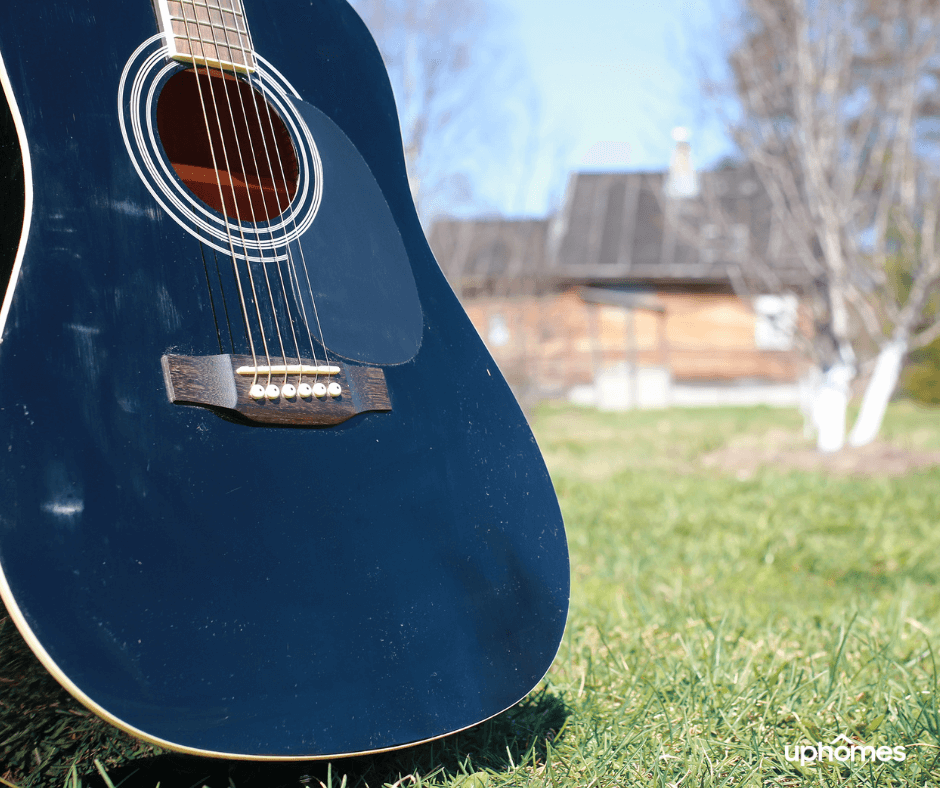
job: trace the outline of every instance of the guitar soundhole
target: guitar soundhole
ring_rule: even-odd
[[[191,68],[175,73],[164,85],[157,102],[157,127],[164,150],[177,175],[200,200],[230,218],[244,222],[259,222],[274,219],[286,210],[297,190],[299,166],[290,134],[278,114],[257,90],[233,75],[216,71],[195,73]]]

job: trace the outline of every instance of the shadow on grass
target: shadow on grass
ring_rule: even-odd
[[[495,718],[462,732],[431,742],[391,752],[335,760],[292,763],[273,763],[215,760],[176,754],[168,754],[140,759],[107,771],[107,778],[117,788],[175,788],[281,788],[325,785],[337,788],[345,782],[346,788],[392,784],[409,785],[408,775],[442,779],[480,771],[501,772],[519,764],[544,764],[547,745],[559,734],[569,713],[562,698],[541,687],[518,704]],[[96,773],[84,776],[83,785],[92,788],[109,788],[104,778]]]

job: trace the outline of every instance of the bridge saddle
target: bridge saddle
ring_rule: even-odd
[[[338,424],[360,413],[372,411],[391,411],[391,404],[382,368],[339,363],[323,364],[306,359],[291,363],[259,365],[251,357],[240,355],[185,356],[167,354],[161,360],[168,397],[175,404],[200,406],[254,422],[290,426],[329,426]]]

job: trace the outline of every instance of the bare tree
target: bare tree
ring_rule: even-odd
[[[507,24],[491,0],[351,0],[377,40],[386,62],[398,104],[405,154],[413,196],[423,222],[428,227],[436,216],[474,209],[477,213],[488,208],[478,186],[483,180],[503,177],[510,180],[523,163],[538,121],[535,94],[525,66],[506,37]]]
[[[930,139],[924,134],[926,122],[936,116],[937,70],[940,2],[923,0],[743,0],[741,23],[728,56],[731,89],[739,110],[728,126],[742,154],[754,167],[772,201],[778,225],[785,234],[780,253],[799,259],[814,315],[813,358],[825,372],[814,404],[819,448],[832,451],[843,446],[849,386],[860,370],[873,369],[850,442],[859,446],[875,437],[907,352],[940,336],[940,323],[927,315],[928,299],[940,276],[937,198],[940,181]],[[904,267],[907,287],[891,287],[890,263]],[[756,264],[770,277],[775,260],[769,259]]]

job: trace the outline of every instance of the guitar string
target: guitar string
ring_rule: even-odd
[[[235,180],[225,141],[219,109],[219,102],[216,98],[214,81],[212,77],[209,65],[209,59],[206,53],[206,46],[209,42],[203,37],[200,31],[200,20],[194,0],[189,0],[193,13],[193,21],[195,25],[206,72],[206,77],[215,117],[225,165],[225,169],[228,175],[232,202],[232,210],[235,215],[235,221],[244,252],[245,265],[250,283],[255,305],[255,309],[258,319],[258,327],[264,346],[267,365],[267,386],[271,386],[272,372],[272,366],[270,351],[264,326],[257,286],[249,257],[249,253],[235,187]],[[272,304],[272,310],[275,320],[275,326],[283,358],[284,354],[283,342],[276,316],[276,311],[273,307],[273,296],[264,266],[262,261],[262,268],[267,282],[269,298]],[[230,216],[226,210],[224,196],[223,195],[221,208],[228,229]],[[213,42],[217,61],[221,61],[221,53],[216,42]],[[255,362],[253,385],[257,382],[258,370]],[[233,264],[237,271],[238,263],[233,253]],[[236,133],[235,140],[241,159],[240,148]],[[207,15],[210,19],[209,28],[212,33],[211,18],[207,7]],[[185,22],[185,7],[181,3],[181,8]],[[227,90],[224,90],[224,72],[220,71],[223,75],[223,90],[228,98]],[[197,85],[199,80],[198,69],[196,67]],[[251,209],[250,191],[249,193],[249,208]],[[234,117],[232,123],[234,127]],[[202,93],[200,89],[200,98]]]
[[[239,40],[239,47],[246,70],[246,76],[254,107],[254,111],[261,134],[261,140],[265,155],[269,159],[267,142],[251,83],[249,62],[250,52],[246,50],[242,42],[242,34],[238,22],[239,13],[247,30],[243,7],[239,10],[240,3],[234,0],[232,8],[217,7],[220,28],[225,35],[226,47],[231,55],[233,46],[227,33],[235,31]],[[303,382],[302,358],[296,332],[294,318],[290,305],[283,274],[276,249],[276,237],[273,228],[269,233],[274,253],[274,263],[276,267],[287,316],[287,321],[290,328],[298,365],[301,370],[298,382]],[[252,142],[249,146],[258,183],[265,216],[270,216],[267,193],[262,184],[261,168],[258,163],[257,146]],[[248,123],[248,110],[238,81],[236,90],[250,141],[252,136],[252,125]],[[277,217],[283,212],[277,182],[272,173],[271,181],[277,208]],[[234,28],[226,27],[225,13],[232,14]],[[284,384],[288,381],[287,361],[285,357]],[[289,191],[286,179],[282,185],[285,192]],[[286,246],[288,259],[291,253],[289,242]],[[209,7],[208,12],[211,22],[211,13],[213,9]],[[213,28],[213,39],[215,43],[215,33]]]
[[[312,336],[304,302],[300,294],[300,284],[297,276],[293,250],[289,241],[286,246],[288,269],[292,292],[297,296],[315,367],[319,367],[316,348]],[[279,167],[283,187],[288,199],[288,206],[290,201],[289,189],[278,139],[271,116],[270,105],[262,98],[262,102],[265,108],[271,137]],[[245,47],[245,38],[237,20],[238,12],[233,8],[232,13],[236,17],[235,28],[238,38],[238,46],[247,65],[249,53],[253,51],[243,7],[241,15],[249,45]],[[277,176],[274,171],[265,131],[261,126],[261,137],[269,174],[273,183],[277,184]],[[246,75],[256,116],[261,121],[261,113],[258,107],[256,91],[249,68]],[[282,206],[280,192],[275,187],[274,194],[280,216],[286,206]],[[318,379],[319,373],[317,370],[314,374],[314,383]],[[297,226],[296,217],[293,221],[295,231]],[[329,363],[328,354],[324,360]],[[286,302],[287,296],[285,289],[284,296]],[[298,245],[303,255],[302,246]],[[311,293],[311,301],[315,303]]]
[[[292,290],[299,304],[315,368],[320,367],[303,298],[293,251],[288,240],[286,246],[288,270]],[[264,107],[284,189],[288,196],[288,205],[290,200],[288,184],[277,135],[275,131],[269,102],[265,101],[262,88],[262,103]],[[241,13],[245,34],[248,38],[248,47],[245,46],[245,39],[236,19],[235,28],[243,58],[247,61],[249,51],[253,52],[246,18],[242,6]],[[272,182],[277,183],[277,175],[275,174],[265,132],[262,127],[261,132],[266,161]],[[246,77],[249,85],[256,115],[261,120],[261,114],[258,105],[256,89],[252,80],[251,71],[247,70]],[[286,207],[281,205],[280,192],[275,189],[274,194],[277,204],[279,216]],[[320,336],[325,356],[325,363],[329,366],[329,356],[320,330]],[[312,305],[316,311],[315,300],[308,282]],[[314,384],[319,379],[319,369],[314,370]],[[297,228],[297,221],[295,216],[292,221],[295,232]],[[303,258],[303,246],[298,242],[298,247]],[[233,14],[237,16],[237,12],[233,10]]]
[[[303,247],[299,245],[306,280],[317,325],[321,343],[323,347],[326,358],[326,363],[330,365],[329,353],[327,349],[323,338],[323,334],[315,298],[314,298],[308,269],[303,251]],[[258,313],[259,323],[259,329],[261,333],[265,349],[265,354],[268,359],[268,378],[269,384],[271,377],[271,367],[269,350],[260,313],[260,307],[257,295],[257,291],[251,270],[250,263],[247,267],[256,309]],[[215,93],[211,76],[209,72],[208,59],[205,55],[205,50],[204,46],[207,42],[200,34],[199,39],[211,95],[216,116],[217,123],[221,128],[221,123],[218,110],[218,103],[215,99]],[[287,247],[289,255],[289,266],[293,271],[292,290],[295,286],[302,290],[296,270],[296,266],[293,262],[289,243]],[[315,362],[319,365],[316,361],[316,352],[310,332],[310,326],[309,321],[306,316],[306,310],[303,306],[303,299],[299,298],[304,314],[304,321]],[[191,53],[195,52],[192,35],[189,31],[189,26],[185,14],[183,14],[183,20],[187,38],[190,44]],[[272,135],[277,149],[277,138],[273,131],[273,124],[270,113],[270,106],[265,102],[266,113],[269,127],[272,128]],[[211,22],[211,14],[206,13],[209,18],[209,25],[217,55],[219,55],[220,51]],[[227,169],[230,170],[228,152],[220,132],[220,140]],[[283,162],[278,147],[277,154],[282,177],[282,181],[286,184],[286,176],[284,172]],[[194,20],[198,32],[199,21],[198,12],[195,7],[195,3],[191,0],[190,4],[193,10]],[[199,86],[200,100],[203,105],[204,115],[205,117],[205,102],[202,91],[198,78],[198,67],[196,68],[197,80],[197,88]],[[236,31],[239,35],[240,45],[247,64],[247,53],[242,42],[241,32],[236,25]],[[236,213],[236,218],[240,224],[241,219],[239,209],[236,201],[234,208]],[[220,196],[224,207],[224,200],[217,172],[217,180],[220,190]],[[237,263],[235,266],[236,278],[240,280],[238,273]],[[213,156],[215,167],[218,171],[218,167],[215,157]],[[230,229],[228,225],[226,216],[226,229],[230,234]],[[295,231],[297,226],[296,217],[293,220]],[[244,232],[243,229],[240,234],[244,243]],[[268,280],[269,290],[269,295],[271,295],[270,283]],[[232,184],[233,198],[234,201],[234,184]],[[231,46],[227,45],[230,55],[231,53]],[[285,302],[288,307],[285,290]],[[208,120],[206,117],[207,128],[208,133]],[[276,191],[275,193],[279,201],[279,196]],[[257,378],[257,370],[255,374],[255,381]],[[244,20],[244,13],[242,10],[242,16]],[[211,145],[211,132],[210,134],[210,147]],[[273,308],[273,298],[272,296],[272,310]],[[281,342],[283,351],[283,339]],[[206,5],[207,11],[210,6]],[[243,165],[243,175],[245,170]],[[318,377],[319,372],[315,373]],[[233,63],[235,59],[231,59]]]
[[[220,201],[223,201],[223,195],[214,146],[209,128],[209,123],[202,94],[197,72],[196,83],[204,119],[213,167],[219,192]],[[250,329],[250,322],[239,275],[236,267],[235,274],[246,332],[254,364],[257,368],[256,352]],[[188,30],[188,26],[181,2],[181,18],[183,22],[186,39],[193,59],[194,70],[196,67],[196,55],[194,43]],[[226,220],[225,226],[229,248],[233,260],[235,259],[234,250],[234,244],[229,226]],[[169,35],[175,35],[171,28]]]
[[[315,297],[313,291],[303,246],[298,239],[297,244],[300,254],[301,264],[303,268],[307,285],[307,291],[309,295],[321,346],[323,349],[326,366],[331,366],[328,348],[323,333]],[[298,293],[298,298],[303,308],[302,288],[296,267],[291,256],[292,270]],[[282,179],[286,181],[283,163],[276,137],[274,137],[276,155]],[[304,315],[309,339],[314,357],[316,353],[310,331],[310,326],[306,316],[306,311],[304,307]],[[265,101],[265,107],[268,123],[273,135],[273,121],[271,115],[270,105]],[[296,216],[293,221],[295,231],[297,226]],[[315,375],[315,380],[320,376],[318,371]]]
[[[201,241],[197,241],[198,243],[203,264],[212,313],[217,335],[219,345],[220,353],[224,353],[222,342],[222,336],[215,304],[208,266],[206,259],[204,246]]]
[[[232,353],[235,353],[235,341],[225,295],[225,291],[222,278],[218,257],[218,253],[214,247],[210,247],[212,251],[213,259],[216,272],[219,283],[219,288],[221,295],[221,301],[230,340],[230,345],[232,349]]]
[[[258,371],[257,356],[243,286],[238,268],[234,247],[234,242],[227,215],[224,210],[224,194],[207,112],[199,77],[196,49],[191,35],[183,4],[180,3],[184,31],[192,59],[197,90],[206,130],[221,205],[223,209],[222,213],[239,296],[240,305],[246,327],[254,370],[252,386],[257,385]],[[256,295],[254,300],[259,320],[259,326],[267,362],[270,369],[270,359]],[[254,284],[249,266],[248,269],[253,294]],[[200,52],[205,55],[204,50],[200,45]],[[208,65],[206,67],[208,76]]]
[[[237,77],[227,79],[222,68],[222,49],[216,36],[212,16],[212,9],[207,4],[206,9],[207,24],[210,32],[213,47],[223,75],[220,89],[224,93],[231,123],[239,165],[241,169],[252,224],[257,225],[258,220],[249,184],[249,178],[245,162],[245,158],[239,136],[235,130],[235,116],[228,84],[229,80],[235,82],[235,89],[241,103],[242,117],[250,137],[250,126],[241,93],[238,87]],[[287,381],[287,354],[275,303],[274,292],[268,272],[263,250],[259,249],[262,269],[270,303],[272,316],[285,369],[284,383]],[[239,223],[239,230],[243,243],[246,247],[246,266],[251,267],[247,255],[247,245],[239,211],[236,204],[236,213]],[[226,38],[224,47],[228,52],[228,61],[234,65],[234,59],[232,55],[232,49]],[[235,183],[230,171],[230,181],[232,186],[233,204],[237,199],[235,189]],[[288,313],[288,320],[293,331],[293,320],[285,297],[285,303]],[[198,28],[198,13],[194,0],[191,3]],[[269,383],[273,374],[271,366],[269,363],[268,377]],[[254,158],[254,145],[248,144],[249,148]],[[260,176],[255,159],[255,165],[260,187]],[[222,137],[221,119],[219,117],[219,133]],[[262,203],[266,202],[263,189],[261,191]],[[205,39],[200,36],[203,43],[208,43]],[[222,9],[217,9],[221,18]],[[276,264],[276,249],[274,252]],[[283,276],[281,282],[283,290]],[[222,24],[224,30],[224,18]],[[296,347],[296,336],[294,338]],[[280,266],[278,270],[280,276]]]
[[[299,279],[293,253],[288,242],[287,249],[289,271],[292,275],[291,284],[297,294],[315,366],[319,366],[316,350],[305,305],[301,294],[302,286]],[[299,250],[308,290],[326,366],[330,365],[329,353],[324,337],[302,244],[298,240],[297,245]],[[275,131],[269,102],[262,100],[269,127],[282,182],[286,191],[288,191],[283,159],[277,135]],[[249,39],[247,52],[242,33],[236,21],[235,27],[238,35],[240,49],[247,65],[248,51],[253,51],[243,6],[240,13],[245,26],[245,32]],[[262,128],[262,138],[268,166],[272,181],[277,182],[267,144],[267,139]],[[260,120],[260,113],[257,103],[257,96],[254,89],[251,93],[256,113]],[[280,201],[280,194],[275,188],[275,197],[277,201],[279,214],[283,211]],[[249,86],[254,87],[250,70],[247,70],[247,79]],[[296,231],[297,221],[295,216],[292,221]],[[318,370],[314,375],[315,383],[319,376]],[[241,5],[239,0],[233,0],[233,4]]]

